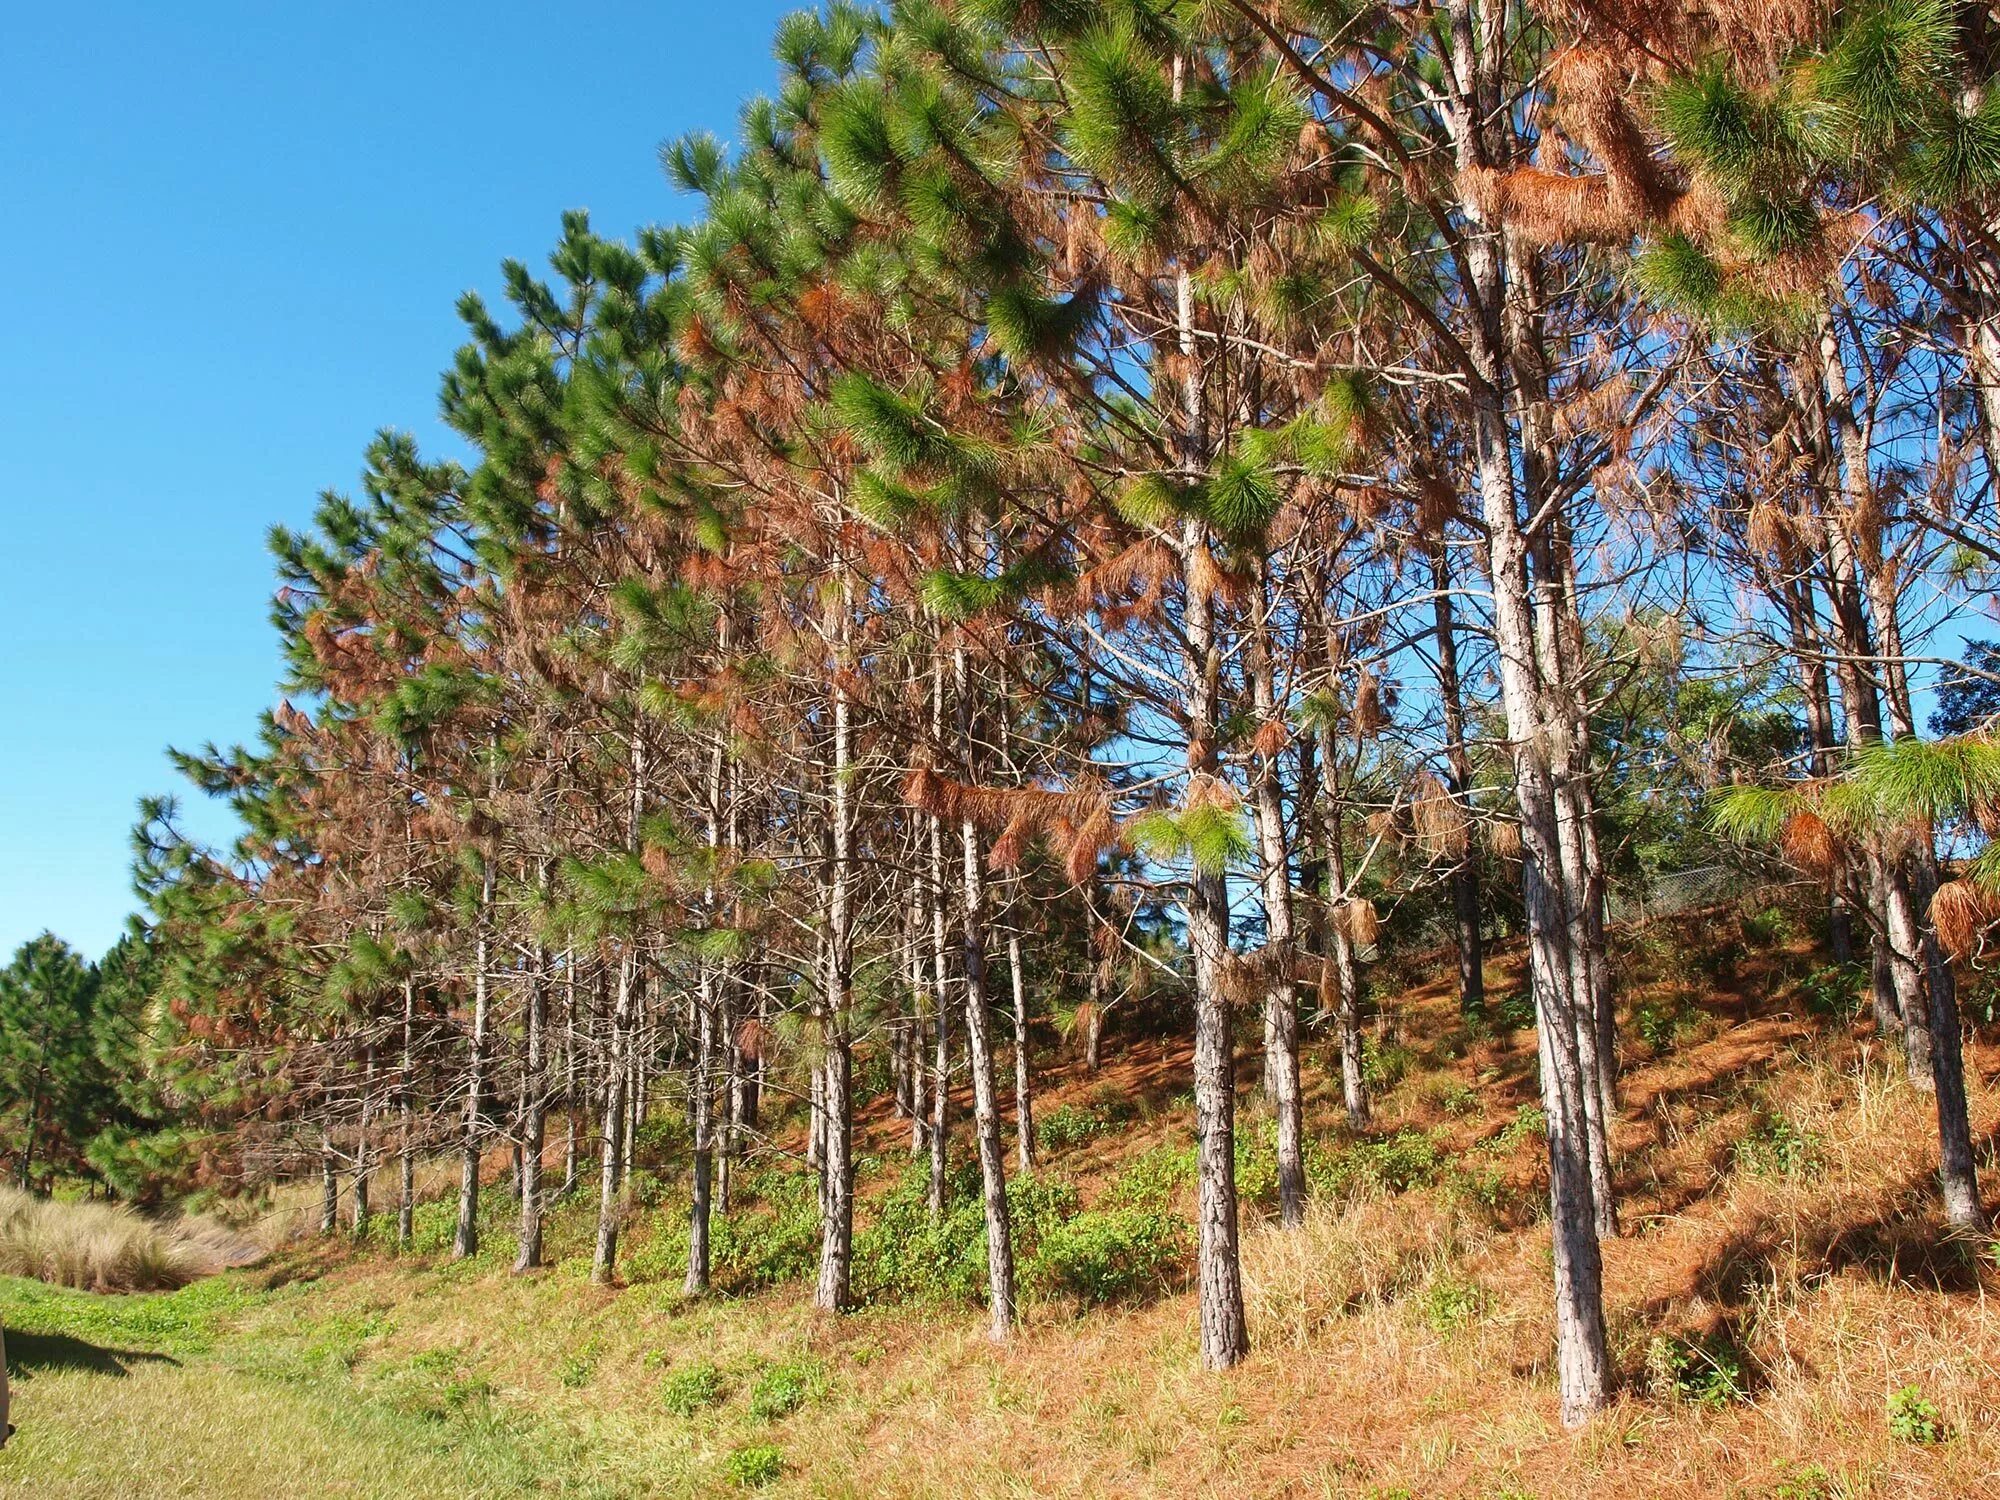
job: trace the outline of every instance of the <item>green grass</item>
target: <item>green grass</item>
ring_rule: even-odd
[[[266,1292],[233,1275],[199,1282],[172,1294],[104,1296],[0,1278],[0,1307],[15,1384],[13,1413],[19,1432],[0,1456],[0,1492],[67,1497],[271,1496],[440,1497],[546,1493],[592,1496],[632,1493],[595,1469],[576,1439],[555,1439],[531,1418],[493,1410],[490,1386],[462,1375],[454,1358],[420,1358],[357,1378],[358,1350],[381,1322],[319,1307],[311,1282]]]

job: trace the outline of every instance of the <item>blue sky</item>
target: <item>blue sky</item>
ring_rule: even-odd
[[[249,736],[277,673],[263,535],[273,522],[302,523],[323,487],[350,488],[370,434],[392,424],[439,448],[435,383],[460,339],[453,302],[469,286],[498,297],[500,259],[512,255],[539,266],[565,208],[588,207],[599,231],[620,234],[685,213],[656,168],[658,142],[694,127],[731,135],[740,99],[771,84],[770,34],[786,3],[607,5],[270,3],[16,6],[8,18],[0,148],[8,231],[0,239],[0,518],[0,956],[47,927],[94,955],[112,942],[131,907],[127,839],[139,795],[178,789],[162,748]],[[218,835],[227,824],[186,797],[193,828]]]

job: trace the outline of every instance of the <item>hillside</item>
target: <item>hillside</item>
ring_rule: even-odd
[[[786,1259],[784,1226],[807,1178],[796,1169],[766,1169],[717,1241],[720,1296],[690,1304],[679,1291],[677,1183],[658,1160],[621,1288],[587,1284],[589,1203],[570,1199],[550,1226],[557,1267],[527,1279],[507,1274],[507,1241],[468,1265],[312,1241],[174,1293],[110,1298],[0,1282],[21,1434],[0,1458],[4,1487],[33,1495],[703,1495],[761,1483],[774,1495],[1175,1495],[1888,1497],[2000,1495],[2000,1274],[1982,1250],[1937,1247],[1931,1110],[1881,1045],[1841,1019],[1852,991],[1780,912],[1718,909],[1626,935],[1621,1193],[1625,1234],[1607,1247],[1607,1294],[1623,1391],[1613,1409],[1574,1435],[1559,1427],[1546,1360],[1551,1344],[1533,1035],[1519,1009],[1519,955],[1505,950],[1490,964],[1494,1017],[1468,1025],[1441,977],[1387,1002],[1370,1052],[1381,1104],[1366,1135],[1323,1129],[1338,1113],[1337,1068],[1308,1048],[1315,1204],[1304,1231],[1249,1228],[1244,1249],[1254,1353],[1234,1372],[1200,1375],[1179,1224],[1190,1190],[1187,1048],[1178,1041],[1116,1036],[1096,1077],[1072,1061],[1046,1073],[1038,1099],[1044,1161],[1022,1200],[1032,1300],[1014,1345],[992,1348],[950,1231],[932,1237],[903,1180],[907,1135],[879,1100],[864,1115],[860,1257],[873,1305],[840,1320],[815,1314]],[[1987,1169],[2000,1115],[2000,1046],[1971,1048],[1974,1126]],[[1268,1149],[1244,1148],[1246,1197],[1269,1200]],[[1265,1140],[1252,1065],[1245,1064],[1246,1137]],[[419,1227],[442,1244],[442,1204]]]

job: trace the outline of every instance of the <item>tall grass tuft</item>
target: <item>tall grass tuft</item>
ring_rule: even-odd
[[[1339,1320],[1362,1309],[1396,1301],[1447,1270],[1477,1242],[1478,1231],[1462,1207],[1425,1193],[1394,1194],[1375,1184],[1362,1184],[1344,1200],[1317,1198],[1308,1203],[1304,1225],[1292,1230],[1265,1227],[1246,1236],[1243,1246],[1245,1301],[1254,1339],[1265,1344],[1306,1348]]]
[[[194,1280],[208,1270],[201,1248],[172,1229],[158,1225],[123,1205],[49,1200],[10,1188],[0,1188],[0,1272],[84,1290],[111,1292],[172,1289]]]

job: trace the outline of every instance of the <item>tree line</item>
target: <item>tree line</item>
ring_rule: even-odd
[[[710,1230],[747,1155],[785,1149],[798,1116],[820,1189],[819,1305],[851,1305],[858,1095],[891,1093],[942,1214],[953,1133],[977,1153],[994,1337],[1017,1318],[1006,1181],[1033,1168],[1034,1024],[1059,1019],[1094,1059],[1107,1014],[1141,989],[1166,996],[1193,1045],[1200,1361],[1222,1369],[1247,1353],[1234,1166],[1240,1017],[1274,1122],[1282,1225],[1305,1209],[1302,1030],[1336,1040],[1346,1118],[1367,1125],[1367,959],[1385,941],[1450,947],[1467,1011],[1486,1008],[1483,943],[1502,930],[1526,937],[1547,1130],[1555,1371],[1566,1421],[1583,1421],[1611,1392],[1600,1244],[1617,1233],[1618,999],[1606,908],[1614,883],[1720,855],[1710,814],[1823,881],[1833,949],[1869,966],[1873,1018],[1937,1101],[1943,1205],[1953,1226],[1981,1228],[1953,964],[1995,915],[1980,871],[1953,882],[1950,858],[2000,807],[1978,720],[1944,743],[1916,737],[1918,702],[2000,564],[2000,258],[1992,228],[2000,146],[1990,23],[1932,0],[1841,6],[1425,3],[910,0],[795,14],[777,32],[778,88],[744,107],[733,148],[696,134],[661,151],[697,216],[620,244],[568,214],[545,277],[509,262],[504,313],[471,294],[440,408],[472,458],[440,462],[388,430],[369,447],[359,495],[325,494],[309,529],[273,531],[285,695],[255,744],[176,757],[246,828],[231,850],[200,847],[157,800],[137,833],[156,1052],[176,1107],[176,1171],[217,1181],[319,1171],[326,1225],[369,1226],[376,1170],[398,1163],[397,1234],[410,1236],[419,1160],[458,1156],[456,1254],[477,1253],[487,1153],[514,1148],[518,1267],[538,1266],[551,1193],[596,1192],[595,1277],[613,1279],[636,1141],[653,1110],[684,1109],[690,1138],[689,1293],[708,1288]],[[1995,673],[1977,652],[1953,669],[1960,702]]]

